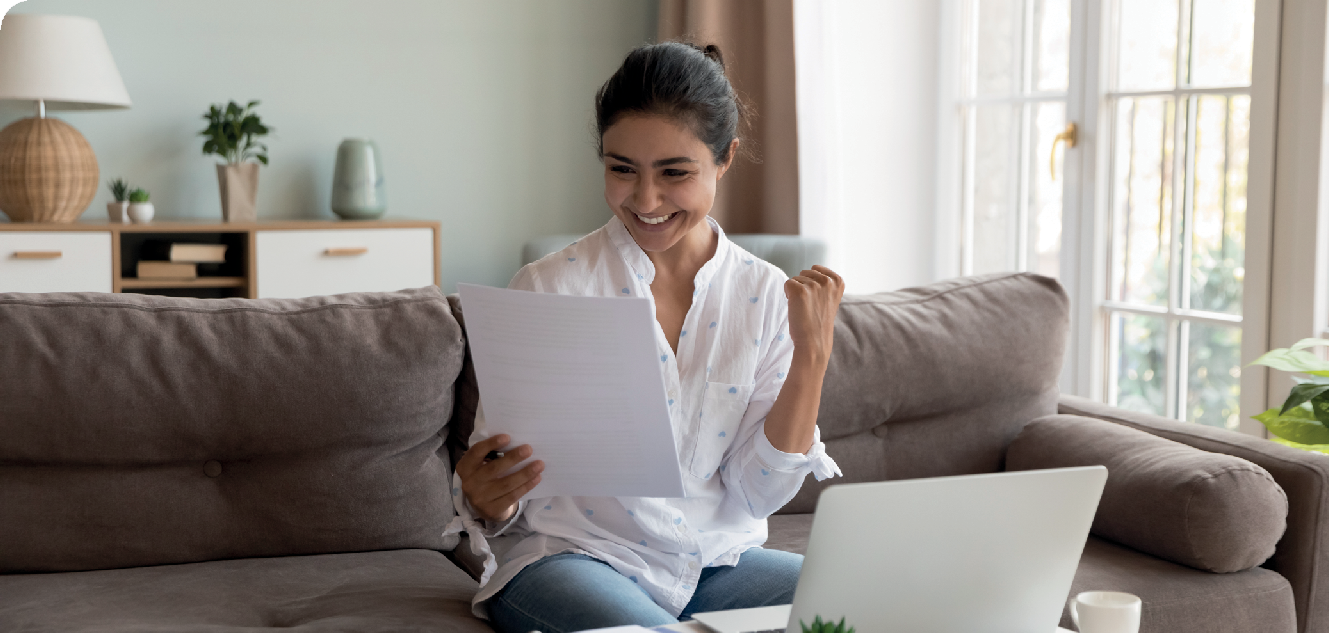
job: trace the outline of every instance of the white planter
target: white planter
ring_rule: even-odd
[[[110,223],[129,223],[128,210],[129,202],[107,202],[107,209],[108,215]]]
[[[129,219],[136,223],[148,223],[153,219],[155,212],[154,205],[150,202],[145,202],[141,203],[129,203],[127,212]]]

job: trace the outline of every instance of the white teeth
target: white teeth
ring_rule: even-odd
[[[675,214],[671,214],[654,218],[649,218],[641,215],[637,215],[638,219],[644,223],[653,225],[662,223],[670,219]]]

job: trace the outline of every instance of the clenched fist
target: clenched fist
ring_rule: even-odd
[[[839,305],[844,292],[844,282],[838,274],[824,266],[814,265],[811,269],[803,271],[797,276],[785,281],[785,290],[788,301],[788,318],[790,334],[795,348],[795,354],[823,365],[829,361],[834,337],[834,324]]]
[[[542,461],[533,461],[517,471],[505,476],[501,475],[533,454],[530,445],[523,445],[507,452],[496,459],[488,459],[489,452],[502,450],[510,441],[510,436],[502,434],[474,443],[458,461],[456,471],[461,478],[463,491],[467,500],[480,518],[493,522],[502,522],[512,517],[516,510],[518,500],[540,482],[544,465]]]

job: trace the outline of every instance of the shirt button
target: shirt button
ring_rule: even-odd
[[[676,528],[681,532],[686,531],[686,527],[684,525],[680,524]]]
[[[694,570],[698,569],[698,565],[695,561],[690,561],[688,564],[689,569]]]
[[[676,390],[671,389],[668,393],[668,398],[673,399],[677,397]]]

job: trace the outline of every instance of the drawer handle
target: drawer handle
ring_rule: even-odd
[[[53,251],[17,251],[13,253],[13,259],[30,260],[49,260],[60,259],[63,255],[62,251],[55,250]]]
[[[368,252],[368,247],[331,247],[324,250],[324,255],[335,257],[342,257],[363,255]]]

